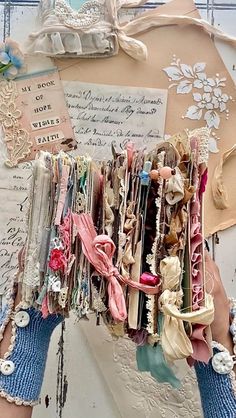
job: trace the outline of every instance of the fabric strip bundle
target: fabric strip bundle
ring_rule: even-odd
[[[206,127],[191,132],[187,131],[172,137],[167,142],[159,143],[150,154],[136,148],[129,142],[121,153],[113,149],[113,160],[96,165],[89,156],[72,157],[62,152],[57,155],[42,152],[35,161],[29,198],[28,231],[24,252],[24,267],[21,277],[24,305],[38,307],[44,318],[53,313],[61,313],[67,317],[70,310],[74,310],[79,318],[87,318],[90,312],[95,312],[98,325],[101,317],[112,334],[117,337],[128,336],[137,344],[137,360],[139,369],[148,371],[160,382],[167,381],[177,388],[180,382],[175,376],[170,366],[173,361],[186,358],[190,365],[196,360],[208,361],[212,353],[206,335],[214,314],[212,297],[205,292],[204,252],[202,223],[203,211],[203,194],[206,187],[209,131]]]

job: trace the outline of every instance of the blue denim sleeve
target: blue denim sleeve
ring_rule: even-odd
[[[234,371],[224,374],[220,374],[215,371],[212,366],[212,358],[208,364],[200,362],[195,363],[195,369],[198,382],[204,418],[236,418],[236,383]],[[214,348],[214,354],[222,350],[217,348]]]

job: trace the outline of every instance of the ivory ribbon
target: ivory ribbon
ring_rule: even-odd
[[[80,214],[82,215],[72,214],[73,220],[77,228],[78,235],[79,235],[82,242],[82,247],[84,254],[89,261],[95,268],[98,273],[105,277],[108,282],[109,308],[114,319],[118,321],[123,321],[126,319],[127,315],[125,300],[122,288],[119,282],[120,281],[129,286],[138,290],[140,290],[148,294],[157,294],[159,291],[160,284],[154,287],[135,282],[127,278],[120,275],[116,267],[114,267],[112,260],[116,248],[114,243],[110,237],[106,235],[97,235],[94,227],[92,218],[90,214]]]
[[[179,285],[179,281],[181,272],[180,262],[178,257],[176,256],[168,256],[170,257],[165,257],[160,263],[160,271],[163,282],[162,286],[163,290],[170,289],[175,289],[175,287]]]
[[[135,18],[126,24],[122,25],[119,24],[118,13],[121,7],[136,7],[147,2],[143,0],[117,0],[111,0],[110,3],[111,13],[115,23],[112,25],[116,31],[120,47],[130,56],[139,60],[146,60],[148,53],[146,45],[142,42],[131,37],[132,36],[145,31],[158,27],[178,25],[182,26],[195,25],[201,28],[206,32],[213,35],[218,38],[236,45],[236,38],[228,35],[219,29],[213,26],[203,19],[195,18],[188,16],[159,14],[158,8],[148,12],[146,12]]]
[[[182,302],[182,291],[174,292],[166,289],[159,298],[161,309],[164,314],[164,320],[161,341],[163,351],[167,360],[172,361],[182,358],[185,358],[193,354],[193,350],[192,345],[184,329],[183,321],[205,325],[209,325],[214,320],[214,305],[212,296],[206,293],[205,296],[205,306],[200,308],[199,310],[187,313],[181,313],[179,309]]]
[[[213,198],[216,208],[221,210],[226,209],[229,207],[228,199],[228,195],[224,185],[223,182],[223,166],[232,155],[235,154],[236,148],[236,144],[234,144],[230,149],[223,153],[223,155],[221,156],[219,164],[216,166],[213,177],[212,178],[212,190]]]
[[[199,310],[191,312],[185,313],[181,313],[176,303],[181,296],[182,300],[182,291],[178,292],[172,292],[167,289],[162,294],[159,299],[164,314],[169,315],[178,319],[192,323],[196,323],[204,325],[208,325],[211,324],[214,318],[214,308],[213,299],[211,295],[205,292],[205,306],[201,307]]]
[[[199,27],[209,34],[211,34],[220,39],[236,45],[236,38],[228,35],[219,29],[213,26],[203,19],[195,18],[189,16],[173,15],[172,16],[159,14],[158,9],[155,9],[136,18],[121,27],[115,18],[116,23],[118,40],[121,48],[130,56],[140,60],[145,60],[147,57],[147,46],[142,42],[129,37],[154,28],[168,26],[179,25],[181,26],[194,25]]]

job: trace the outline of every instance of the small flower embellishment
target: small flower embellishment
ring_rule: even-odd
[[[66,262],[65,257],[62,250],[60,249],[55,248],[51,250],[49,262],[48,264],[51,270],[56,271],[61,270],[59,271],[64,271],[64,266],[65,268]]]
[[[19,73],[24,71],[24,56],[20,49],[18,44],[8,37],[4,43],[0,43],[0,75],[8,79],[12,79],[16,77]]]
[[[215,109],[219,109],[221,111],[219,112],[224,112],[226,109],[226,103],[228,102],[229,98],[230,97],[226,94],[223,94],[220,88],[215,88],[214,91],[214,95],[212,99],[212,102]]]
[[[212,105],[211,95],[209,93],[205,93],[202,95],[199,93],[194,93],[193,95],[194,99],[197,103],[197,106],[201,109],[205,109],[203,108],[210,110],[208,109],[213,109],[213,103]]]
[[[202,89],[203,87],[204,92],[211,92],[213,88],[216,84],[214,79],[212,78],[207,78],[206,74],[204,73],[196,73],[197,78],[194,81],[193,85],[195,88]]]
[[[7,104],[5,103],[0,104],[0,121],[5,128],[11,128],[22,115],[21,111],[18,109],[16,107],[15,103],[11,102]]]

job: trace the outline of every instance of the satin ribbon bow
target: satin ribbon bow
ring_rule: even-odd
[[[156,286],[150,286],[135,282],[127,278],[120,275],[118,270],[113,264],[112,259],[116,249],[115,245],[111,238],[107,235],[97,235],[93,223],[91,215],[87,214],[72,214],[73,220],[82,243],[82,249],[84,254],[88,260],[94,267],[98,273],[102,275],[108,282],[109,307],[111,314],[116,321],[124,321],[127,317],[127,313],[125,300],[122,288],[119,282],[120,281],[129,286],[138,290],[140,290],[148,294],[157,294],[159,291],[160,283]]]

